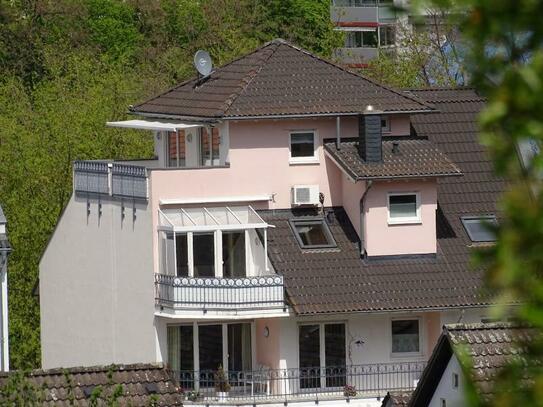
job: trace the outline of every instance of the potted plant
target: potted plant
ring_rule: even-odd
[[[351,385],[345,385],[344,388],[344,396],[347,397],[356,397],[357,393],[355,386]]]
[[[219,365],[219,367],[217,371],[214,375],[215,387],[216,393],[219,401],[225,401],[231,388],[227,375],[222,366],[223,365]]]

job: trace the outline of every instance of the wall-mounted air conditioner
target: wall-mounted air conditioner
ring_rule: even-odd
[[[292,187],[292,201],[291,199],[293,205],[319,205],[319,185],[296,185]]]

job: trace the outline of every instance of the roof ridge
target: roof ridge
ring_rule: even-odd
[[[146,363],[124,364],[115,364],[105,365],[87,366],[89,367],[82,366],[63,368],[42,369],[38,369],[30,371],[29,374],[33,376],[53,375],[55,374],[62,375],[66,373],[70,374],[91,373],[106,372],[112,369],[114,372],[123,371],[150,370],[161,369],[165,369],[165,364],[158,362],[160,363]]]
[[[490,323],[459,323],[445,324],[443,329],[447,332],[452,331],[479,331],[484,330],[507,329],[512,329],[529,328],[529,326],[523,325],[518,323],[508,322],[492,322]]]
[[[400,90],[394,89],[367,77],[366,76],[356,72],[354,72],[338,64],[316,55],[285,40],[281,39],[276,39],[272,41],[277,43],[286,45],[290,47],[306,54],[320,61],[328,64],[349,74],[363,79],[377,86],[394,93],[400,96],[411,100],[435,111],[438,111],[433,105],[424,101],[423,100],[411,95],[406,95]]]
[[[225,106],[226,106],[223,110],[223,115],[225,115],[228,110],[239,96],[246,90],[249,85],[263,68],[265,62],[267,62],[274,54],[278,48],[282,39],[275,39],[266,43],[252,52],[241,57],[236,60],[238,60],[263,50],[268,47],[272,45],[276,46],[274,50],[266,57],[261,60],[257,69],[255,70],[251,70],[242,78],[241,83],[244,84],[239,92],[233,92],[230,96],[225,102]],[[223,66],[222,68],[230,64],[230,63]],[[235,60],[231,62],[231,63],[237,61]]]

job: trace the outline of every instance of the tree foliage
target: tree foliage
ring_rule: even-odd
[[[152,154],[151,139],[140,132],[105,128],[105,121],[123,118],[127,106],[193,75],[192,57],[195,51],[201,48],[209,50],[217,66],[250,51],[277,36],[283,36],[312,51],[327,56],[341,38],[329,22],[329,0],[0,0],[0,198],[8,219],[10,240],[14,249],[9,264],[10,355],[12,368],[34,368],[40,365],[39,330],[39,303],[31,294],[37,280],[40,256],[71,193],[72,161],[76,159],[121,158],[140,158]]]

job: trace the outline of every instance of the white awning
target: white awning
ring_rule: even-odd
[[[135,129],[147,130],[164,131],[175,131],[181,129],[191,128],[195,127],[199,127],[202,125],[194,124],[189,124],[180,122],[172,121],[157,120],[153,121],[147,120],[138,120],[131,120],[112,122],[106,122],[106,125],[110,127],[128,128]]]
[[[163,230],[177,232],[196,232],[222,230],[236,230],[266,228],[271,227],[256,212],[251,206],[237,206],[225,207],[212,207],[165,209],[159,209],[159,230]]]

